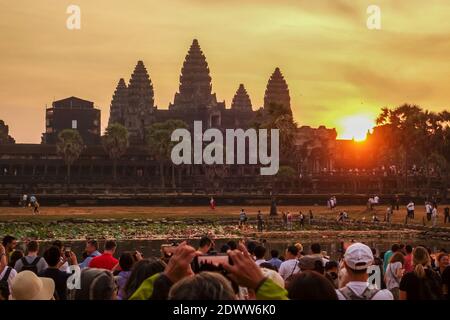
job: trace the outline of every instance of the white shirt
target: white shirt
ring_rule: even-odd
[[[377,204],[379,203],[379,198],[380,197],[376,196],[374,198],[374,203]]]
[[[17,274],[17,272],[13,267],[12,270],[11,269],[7,282],[8,282],[10,293],[11,291],[11,285],[13,281],[13,280]],[[5,274],[7,269],[8,269],[6,266],[0,274],[0,279],[2,279],[3,278]]]
[[[438,214],[437,209],[438,208],[433,208],[432,212],[432,216],[433,218],[437,217]]]
[[[386,287],[390,290],[394,288],[398,288],[400,284],[401,276],[399,277],[397,276],[398,272],[398,270],[402,268],[402,266],[401,262],[396,262],[392,263],[388,263],[385,275],[385,279]]]
[[[356,294],[361,295],[368,286],[369,284],[366,282],[354,281],[350,281],[352,282],[348,282],[346,286]],[[384,289],[379,291],[375,294],[371,300],[394,300],[392,293],[388,290]],[[339,290],[336,290],[337,295],[339,300],[346,300],[345,298]]]
[[[71,273],[69,269],[69,264],[66,260],[60,267],[59,270],[63,272],[70,273]],[[62,261],[62,256],[61,259]]]
[[[259,259],[254,262],[259,266],[263,263],[267,262],[266,261],[265,259]]]
[[[407,209],[410,210],[414,210],[415,209],[414,204],[415,203],[411,202],[407,205]]]
[[[279,269],[279,273],[284,280],[285,280],[290,277],[290,276],[299,272],[300,270],[299,263],[298,259],[292,259],[284,261],[282,264],[281,264]]]

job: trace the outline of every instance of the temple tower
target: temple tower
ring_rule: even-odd
[[[2,119],[1,121],[0,119],[0,144],[14,144],[15,142],[15,141],[9,134],[9,128]]]
[[[170,108],[180,109],[205,107],[217,105],[216,95],[211,93],[212,89],[210,71],[205,57],[199,45],[198,41],[194,39],[183,64],[181,71],[179,88],[179,92],[175,94],[174,101]]]
[[[275,104],[282,105],[292,114],[290,103],[290,98],[288,86],[279,68],[277,67],[269,79],[265,93],[264,100],[264,108],[268,108],[270,104],[274,103]]]
[[[252,106],[250,98],[243,84],[240,84],[238,89],[232,101],[231,109],[239,111],[252,111]]]
[[[154,104],[154,95],[153,86],[148,73],[142,61],[138,61],[130,80],[128,88],[129,96],[128,94],[129,104],[132,109],[151,111],[152,111]]]
[[[118,123],[124,125],[125,125],[124,113],[128,107],[128,90],[125,82],[123,78],[121,78],[118,83],[115,91],[113,95],[110,107],[110,111],[109,124],[110,125],[114,123]]]
[[[134,143],[141,143],[144,137],[145,127],[151,123],[150,119],[154,109],[154,95],[153,86],[148,73],[142,61],[138,61],[133,73],[131,76],[127,91],[128,91],[128,106],[123,114],[124,120],[124,124],[127,128],[130,134],[131,140]]]

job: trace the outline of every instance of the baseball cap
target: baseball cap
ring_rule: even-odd
[[[348,267],[354,270],[363,270],[368,268],[372,263],[374,259],[371,249],[366,245],[362,243],[355,243],[350,245],[345,252],[344,260]]]

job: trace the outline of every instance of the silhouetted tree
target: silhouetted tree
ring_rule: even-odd
[[[115,123],[108,126],[106,130],[105,134],[102,138],[102,142],[105,152],[107,152],[110,158],[113,162],[113,177],[115,182],[117,179],[117,162],[126,152],[129,146],[129,134],[127,128],[120,124]]]
[[[70,184],[71,171],[71,167],[75,161],[79,158],[85,146],[83,140],[81,136],[77,130],[69,129],[65,129],[58,134],[58,140],[56,145],[57,149],[57,153],[63,158],[65,163],[67,167],[67,184]]]

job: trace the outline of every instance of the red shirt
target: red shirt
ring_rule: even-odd
[[[102,255],[95,257],[90,261],[89,266],[91,268],[97,268],[111,270],[118,264],[118,260],[113,257],[110,253],[103,253]]]
[[[413,271],[414,267],[413,269],[412,258],[412,254],[409,254],[405,256],[404,261],[404,265],[405,273]]]

